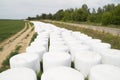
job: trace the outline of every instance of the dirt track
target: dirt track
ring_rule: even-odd
[[[25,23],[25,28],[23,29],[19,32],[11,37],[7,40],[6,40],[0,44],[3,48],[2,52],[1,50],[0,53],[0,68],[2,63],[11,52],[12,51],[17,47],[15,46],[21,45],[20,53],[25,52],[26,47],[28,46],[31,39],[34,33],[34,29],[33,31],[32,28],[29,23],[28,29],[27,27],[27,23]]]
[[[50,22],[64,24],[74,26],[86,28],[91,29],[102,32],[109,33],[115,35],[120,36],[120,29],[116,28],[112,28],[100,26],[93,26],[89,25],[91,26],[87,25],[80,24],[70,23],[65,22],[55,21],[46,20],[44,21]]]

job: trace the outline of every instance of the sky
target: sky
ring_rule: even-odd
[[[90,9],[94,8],[97,9],[99,7],[101,7],[107,4],[113,3],[116,4],[120,3],[120,0],[0,0],[0,19],[24,19],[28,17],[28,16],[32,17],[37,15],[37,14],[41,15],[39,14],[46,13],[54,13],[59,10],[61,9],[76,8],[80,8],[83,4],[87,4]]]

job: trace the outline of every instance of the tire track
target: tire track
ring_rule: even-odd
[[[0,52],[0,68],[2,65],[1,65],[3,61],[6,59],[7,56],[11,53],[11,51],[13,51],[16,48],[17,45],[21,45],[21,47],[24,47],[22,48],[22,51],[25,50],[25,48],[28,44],[31,39],[30,38],[31,38],[32,34],[34,33],[30,31],[32,30],[32,27],[29,26],[29,28],[19,36],[18,38],[15,39],[13,42],[10,42],[9,44],[4,45],[4,48],[3,51]],[[27,23],[26,23],[25,27],[27,27]],[[29,34],[30,36],[26,37]],[[12,38],[13,39],[13,38]],[[30,40],[29,40],[30,39]]]

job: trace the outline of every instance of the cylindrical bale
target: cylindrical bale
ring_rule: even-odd
[[[55,42],[59,41],[63,41],[63,38],[50,38],[50,41],[57,41]]]
[[[102,64],[101,65],[97,65],[93,67],[90,71],[89,78],[89,80],[120,80],[120,68],[112,65],[108,65]]]
[[[32,42],[30,46],[34,46],[32,47],[36,46],[41,47],[42,46],[46,48],[46,51],[48,51],[48,43],[46,42]]]
[[[91,37],[90,37],[84,34],[80,34],[80,36],[76,38],[82,41],[92,40],[91,39],[93,38]]]
[[[84,80],[84,76],[78,71],[74,69],[67,67],[57,67],[50,69],[42,74],[41,79],[42,80]]]
[[[74,60],[75,53],[79,53],[78,52],[86,50],[90,50],[90,47],[87,45],[71,45],[70,48],[70,52],[72,59],[73,62]]]
[[[95,51],[96,52],[100,52],[100,50],[106,49],[110,49],[111,47],[111,45],[107,43],[98,43],[94,44],[89,45],[91,46],[91,50]]]
[[[73,40],[71,41],[67,41],[67,43],[69,46],[74,45],[84,44],[83,43],[83,42],[79,40]]]
[[[35,73],[32,69],[26,68],[12,68],[14,69],[9,69],[5,71],[4,70],[1,74],[0,72],[0,80],[37,80],[36,74]]]
[[[65,45],[51,45],[49,48],[50,53],[51,52],[55,52],[53,51],[57,52],[55,51],[62,52],[69,52],[69,50],[67,46]]]
[[[92,44],[101,43],[101,40],[99,39],[91,39],[84,41],[85,44],[90,45]]]
[[[41,61],[44,53],[46,52],[46,49],[43,47],[27,47],[26,50],[27,53],[33,54],[37,54],[39,57],[39,61]]]
[[[102,51],[101,50],[102,62],[104,64],[109,64],[114,65],[120,67],[120,50],[114,49],[107,49]]]
[[[63,41],[53,39],[55,40],[52,40],[50,38],[50,45],[53,44],[65,44],[65,42]]]
[[[67,42],[74,41],[76,40],[74,37],[70,36],[66,36],[62,38]]]
[[[38,37],[33,41],[36,42],[38,41],[39,42],[48,42],[48,38],[44,38],[40,37],[39,38]]]
[[[58,52],[49,52],[45,54],[44,53],[43,60],[43,70],[45,71],[52,68],[59,66],[66,66],[70,67],[71,65],[71,57],[68,53],[60,52],[62,53]]]
[[[33,69],[35,72],[39,73],[40,71],[40,64],[38,55],[34,54],[22,53],[17,55],[16,55],[11,58],[10,59],[10,68],[16,68],[21,67],[25,67]]]
[[[85,77],[87,77],[91,68],[96,65],[101,63],[101,56],[97,53],[90,51],[82,51],[80,52],[75,54],[75,60],[74,65],[75,63],[75,68],[81,72]]]
[[[81,33],[77,31],[73,31],[75,32],[72,32],[72,34],[74,37],[78,37]]]
[[[57,46],[62,45],[64,46],[65,44],[66,46],[65,42],[61,41],[63,42],[59,41],[57,42],[55,41],[54,41],[50,43],[50,47],[51,46],[59,45]]]

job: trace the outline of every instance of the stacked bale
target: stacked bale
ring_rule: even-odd
[[[28,68],[12,68],[14,69],[9,69],[5,71],[4,70],[1,74],[0,72],[0,80],[37,80],[37,79],[36,75],[34,71]]]
[[[120,68],[116,67],[112,65],[105,65],[101,64],[103,65],[97,65],[93,67],[90,71],[89,80],[120,80]]]
[[[57,30],[57,33],[56,31],[51,33],[50,36],[50,42],[49,51],[52,52],[69,52],[69,50],[65,43],[65,42],[62,37],[61,32],[62,34],[61,30]]]
[[[10,65],[11,69],[1,73],[0,76],[0,80],[9,80],[7,79],[16,80],[36,80],[36,77],[34,71],[38,73],[42,70],[39,69],[43,66],[41,64],[40,66],[40,62],[43,62],[43,65],[44,72],[41,79],[44,80],[84,80],[84,76],[85,77],[89,76],[89,80],[120,80],[120,77],[117,75],[120,74],[120,68],[119,70],[120,65],[119,60],[120,62],[120,50],[112,49],[110,44],[101,42],[101,40],[97,39],[91,39],[93,38],[89,36],[80,32],[68,30],[63,28],[59,28],[51,24],[47,23],[32,21],[33,24],[34,22],[35,28],[35,32],[38,34],[34,41],[26,48],[26,53],[13,56],[10,60]],[[71,68],[70,69],[71,63],[72,60],[75,65],[76,70]],[[97,65],[101,63],[102,60],[102,65]],[[15,77],[17,74],[18,79]],[[111,64],[109,65],[104,65],[106,64]],[[7,78],[5,77],[7,74]],[[117,67],[114,66],[119,66]]]
[[[37,54],[39,57],[39,61],[42,61],[43,54],[47,51],[46,50],[44,47],[38,47],[40,48],[36,47],[33,47],[31,46],[26,48],[26,52],[30,54]]]
[[[100,51],[104,50],[105,49],[110,49],[111,47],[111,45],[107,43],[94,43],[96,44],[91,44],[90,46],[92,51],[94,51],[100,53]]]
[[[24,67],[26,67],[32,69],[36,72],[39,73],[40,71],[40,66],[39,59],[38,55],[34,54],[21,53],[21,54],[16,55],[11,58],[10,59],[10,68]]]
[[[101,56],[97,53],[90,51],[80,51],[80,52],[75,54],[75,68],[81,72],[85,77],[87,77],[91,68],[96,65],[101,63]]]
[[[41,79],[42,80],[84,80],[84,76],[79,72],[71,68],[67,67],[58,67],[50,69],[42,74]]]
[[[109,64],[120,67],[120,50],[114,49],[108,49],[101,51],[102,61],[103,64]]]
[[[70,67],[71,65],[71,57],[68,53],[62,52],[47,52],[49,53],[45,53],[43,57],[43,70],[45,71],[52,68],[60,66],[66,66]]]

